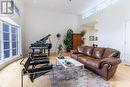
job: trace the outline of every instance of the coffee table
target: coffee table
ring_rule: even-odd
[[[81,67],[82,76],[84,73],[84,64],[83,64],[79,62],[74,59],[70,58],[72,57],[66,56],[65,55],[64,59],[58,59],[60,58],[56,57],[56,65],[59,66],[59,65],[63,66],[65,72],[69,70],[74,70],[79,67]],[[65,63],[68,62],[73,63],[71,64],[73,65],[69,66]],[[66,75],[65,73],[65,79],[66,77],[67,73]],[[78,73],[78,72],[77,71],[77,73]],[[79,74],[78,75],[79,77]]]

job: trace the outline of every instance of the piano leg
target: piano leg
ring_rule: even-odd
[[[44,48],[44,50],[44,55],[46,52]]]
[[[48,49],[48,56],[50,56],[50,49]]]

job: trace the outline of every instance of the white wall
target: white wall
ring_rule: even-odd
[[[130,0],[118,0],[120,1],[103,10],[92,16],[88,18],[83,20],[83,19],[80,18],[80,25],[87,23],[91,21],[95,21],[96,20],[98,22],[96,26],[96,29],[98,29],[98,39],[99,37],[98,44],[99,46],[108,47],[114,48],[121,51],[121,57],[123,61],[125,60],[129,60],[130,62],[130,58],[125,58],[124,53],[125,52],[124,48],[125,36],[124,38],[125,30],[125,21],[128,19],[130,19],[130,10],[129,12],[130,7],[129,2],[130,4]]]
[[[97,22],[96,21],[93,21],[89,22],[84,23],[86,24],[81,24],[80,27],[80,29],[86,31],[85,35],[84,36],[85,40],[83,41],[85,42],[84,45],[92,46],[93,44],[97,44],[97,41],[90,41],[90,36],[95,36],[96,38],[97,34],[98,29],[97,31],[96,26]]]
[[[16,14],[15,15],[11,15],[10,18],[16,22],[18,24],[22,26],[23,25],[24,17],[24,5],[23,0],[14,0],[14,2],[20,11],[20,16]]]
[[[94,26],[89,26],[84,25],[80,26],[80,29],[85,30],[83,31],[87,31],[86,32],[84,36],[85,41],[84,39],[84,45],[87,46],[85,45],[92,46],[94,43],[94,41],[90,41],[89,38],[89,36],[94,36],[95,28]]]
[[[72,29],[76,32],[78,31],[78,16],[73,15],[69,14],[67,14],[49,11],[44,10],[40,8],[35,8],[26,6],[25,19],[25,35],[26,41],[25,39],[26,53],[28,50],[28,46],[29,48],[30,44],[36,42],[38,40],[39,40],[48,34],[52,34],[51,39],[53,46],[52,50],[50,51],[54,52],[55,48],[55,45],[57,41],[56,36],[57,33],[60,33],[62,35],[62,39],[63,38],[67,30],[67,29],[71,28]]]

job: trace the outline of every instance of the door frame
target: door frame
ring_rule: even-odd
[[[126,32],[127,26],[127,22],[130,22],[130,19],[126,19],[124,22],[124,51],[123,56],[124,54],[124,61],[123,59],[124,63],[129,64],[130,61],[127,61],[127,59],[126,56],[127,58],[126,53],[126,49],[127,49],[126,45],[127,41],[126,40],[127,36]]]

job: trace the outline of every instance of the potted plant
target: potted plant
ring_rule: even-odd
[[[64,43],[67,53],[68,51],[69,53],[72,48],[72,41],[73,35],[73,31],[74,30],[70,29],[66,31],[68,32],[67,33],[64,39]]]
[[[59,44],[57,51],[58,55],[61,54],[61,53],[63,49],[63,48],[62,44]]]

